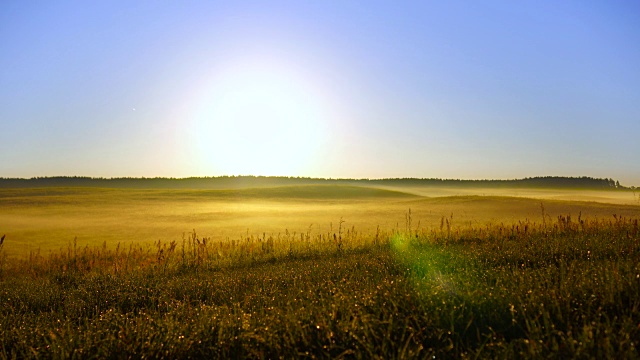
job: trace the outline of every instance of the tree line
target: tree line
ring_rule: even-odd
[[[634,189],[634,187],[627,187],[620,185],[619,181],[609,178],[549,176],[507,180],[495,180],[487,179],[479,180],[424,178],[395,178],[373,179],[325,178],[270,176],[230,176],[177,178],[165,177],[148,178],[144,177],[124,177],[112,178],[73,176],[56,176],[54,177],[13,178],[0,178],[0,188],[68,187],[138,188],[158,188],[219,189],[297,185],[321,185],[325,184],[348,185],[393,186],[486,187],[521,188],[606,189]]]

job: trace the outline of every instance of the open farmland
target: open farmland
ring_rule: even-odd
[[[411,209],[415,227],[428,229],[439,226],[445,216],[453,228],[524,221],[542,221],[542,204],[546,216],[554,219],[561,214],[606,219],[614,214],[627,217],[640,217],[640,206],[632,192],[622,191],[507,189],[416,187],[375,188],[359,186],[329,185],[308,185],[209,190],[163,189],[143,189],[69,188],[47,187],[31,189],[0,189],[0,231],[11,239],[3,251],[11,257],[38,251],[43,254],[65,248],[76,239],[77,246],[109,246],[136,244],[146,245],[159,241],[180,240],[195,229],[198,234],[217,240],[244,238],[248,235],[258,236],[291,233],[310,233],[316,235],[337,231],[340,222],[364,235],[374,235],[378,229],[389,230],[404,228],[405,214]],[[596,195],[601,202],[590,201]],[[538,195],[524,198],[523,194]]]
[[[631,192],[601,191],[597,197],[611,202],[594,202],[584,190],[530,190],[540,197],[526,197],[522,189],[479,190],[459,189],[442,197],[442,188],[380,188],[340,185],[309,185],[210,190],[71,188],[0,189],[0,233],[7,235],[0,249],[0,357],[135,357],[170,358],[203,357],[225,358],[322,357],[342,358],[473,357],[638,357],[637,345],[640,338],[640,208]]]

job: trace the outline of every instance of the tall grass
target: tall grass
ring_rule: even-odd
[[[6,262],[0,283],[0,358],[54,357],[58,358],[119,357],[183,358],[190,357],[237,358],[311,357],[334,358],[484,357],[499,358],[580,357],[637,358],[640,335],[640,233],[637,220],[616,216],[609,219],[587,219],[562,216],[544,223],[524,222],[457,228],[452,215],[443,219],[440,228],[415,227],[408,212],[404,229],[379,230],[375,236],[365,236],[341,222],[328,233],[285,233],[216,241],[193,232],[173,242],[157,242],[153,246],[79,247],[75,241],[62,251],[45,255],[33,252],[28,258]]]

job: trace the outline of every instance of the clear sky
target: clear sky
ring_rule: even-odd
[[[273,175],[327,177],[364,177],[517,178],[546,175],[612,177],[627,185],[640,185],[640,3],[636,1],[309,1],[201,1],[2,1],[0,5],[0,177],[75,175],[109,177],[132,176],[162,176]]]

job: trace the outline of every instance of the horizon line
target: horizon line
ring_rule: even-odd
[[[340,180],[363,181],[405,180],[424,180],[447,181],[497,181],[518,181],[540,179],[560,179],[612,181],[617,182],[617,180],[612,178],[602,178],[583,175],[584,176],[570,176],[554,175],[536,176],[517,178],[449,178],[427,177],[394,177],[370,178],[364,177],[360,178],[338,177],[289,176],[285,175],[225,175],[203,176],[169,177],[167,176],[155,176],[151,177],[143,176],[127,176],[101,177],[78,175],[55,175],[51,176],[13,177],[6,177],[0,176],[0,180],[31,180],[54,179],[73,179],[96,180],[178,180],[201,179],[245,178],[265,178],[288,179],[323,180]]]

